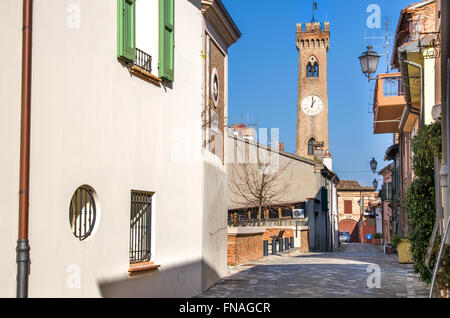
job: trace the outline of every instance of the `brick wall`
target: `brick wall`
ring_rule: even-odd
[[[372,237],[376,232],[376,228],[375,219],[365,219],[367,220],[362,220],[360,223],[361,243],[371,243],[373,242],[373,238],[372,240],[368,240],[366,236],[368,235],[366,234],[372,234]]]
[[[259,233],[247,233],[249,234],[229,233],[228,236],[228,259],[227,261],[228,265],[233,266],[250,262],[256,260],[263,258],[263,233],[261,232]]]
[[[289,243],[291,237],[294,237],[294,229],[270,228],[264,228],[254,229],[244,228],[240,229],[233,228],[229,229],[227,249],[228,251],[227,264],[230,266],[234,266],[254,261],[263,258],[263,241],[266,240],[270,242],[272,241],[271,236],[277,236],[281,230],[284,230],[283,237],[283,244],[285,238],[289,238]],[[301,242],[302,252],[306,253],[309,252],[308,235],[308,231],[301,231]]]

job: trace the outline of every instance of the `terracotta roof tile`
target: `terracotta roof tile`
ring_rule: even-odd
[[[361,190],[366,191],[374,191],[376,190],[372,187],[361,187],[359,183],[357,181],[353,180],[341,180],[337,186],[337,190],[340,191],[350,191],[354,190],[359,191]]]

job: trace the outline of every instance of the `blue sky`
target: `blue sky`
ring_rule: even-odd
[[[342,0],[319,0],[315,18],[321,21],[330,21],[331,37],[331,46],[328,56],[328,84],[330,149],[334,157],[333,166],[341,180],[358,180],[362,186],[370,186],[374,178],[381,179],[370,171],[369,162],[373,156],[378,162],[378,170],[390,163],[383,160],[385,150],[393,143],[392,134],[373,135],[373,116],[371,103],[373,99],[373,87],[362,74],[358,58],[368,45],[372,43],[379,54],[385,54],[384,40],[365,40],[365,36],[369,37],[381,37],[385,35],[385,20],[390,20],[390,36],[394,35],[401,9],[417,1],[413,0]],[[296,133],[298,71],[298,54],[295,44],[296,22],[310,22],[312,18],[312,0],[222,0],[230,14],[242,33],[241,39],[229,49],[229,114],[232,122],[257,123],[260,128],[280,128],[280,141],[285,143],[286,151],[295,153]],[[368,29],[367,20],[371,13],[367,13],[367,7],[372,4],[377,4],[381,9],[381,29]],[[378,70],[381,74],[386,72],[386,58],[382,56]]]

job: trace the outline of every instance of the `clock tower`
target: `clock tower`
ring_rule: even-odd
[[[297,132],[296,155],[314,160],[314,153],[315,145],[323,143],[323,154],[326,156],[331,156],[329,149],[328,124],[328,105],[327,82],[327,55],[330,44],[330,33],[329,22],[311,22],[304,25],[297,23],[296,40],[297,48],[299,53],[298,96],[297,121]]]

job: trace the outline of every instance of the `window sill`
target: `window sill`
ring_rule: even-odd
[[[144,263],[130,264],[130,266],[128,270],[129,275],[138,274],[138,273],[147,272],[156,271],[159,269],[160,265],[156,265],[152,262],[148,262]]]
[[[163,80],[140,67],[135,65],[132,65],[130,68],[130,72],[134,75],[146,81],[156,85],[159,86],[160,84]]]

